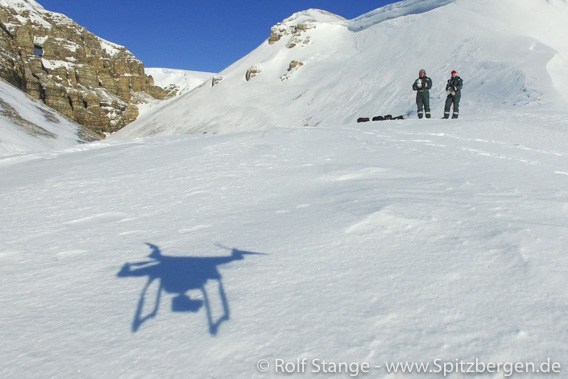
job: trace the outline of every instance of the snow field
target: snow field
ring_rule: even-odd
[[[259,359],[292,361],[300,357],[359,362],[456,360],[477,358],[487,361],[542,361],[548,357],[565,364],[566,336],[565,254],[568,201],[564,130],[554,121],[536,123],[528,117],[508,116],[489,122],[466,120],[412,120],[379,122],[326,128],[278,129],[220,136],[183,136],[102,144],[98,147],[4,166],[0,200],[11,216],[3,226],[2,253],[3,316],[3,374],[62,376],[182,376],[190,371],[201,377],[267,377],[255,369]],[[157,314],[141,322],[133,333],[136,310],[148,277],[118,277],[124,263],[150,262],[148,242],[157,246],[165,257],[212,258],[227,257],[232,249],[260,253],[217,266],[229,310],[229,319],[221,322],[213,335],[203,307],[193,312],[172,311],[174,293],[162,292]],[[214,321],[223,316],[218,280],[210,278],[205,287]],[[150,283],[141,314],[148,315],[154,307],[160,281]],[[204,300],[203,292],[195,287],[187,292],[192,300]]]

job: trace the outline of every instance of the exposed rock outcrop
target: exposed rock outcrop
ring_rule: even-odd
[[[223,80],[223,76],[217,75],[216,75],[212,77],[212,79],[211,86],[213,87],[218,84]]]
[[[271,28],[271,33],[267,43],[273,44],[281,39],[286,36],[291,36],[286,46],[290,48],[294,47],[300,43],[309,44],[309,38],[302,38],[302,33],[312,28],[315,28],[315,26],[307,23],[302,23],[295,25],[288,25],[285,23],[279,23]]]
[[[286,73],[280,77],[281,81],[283,81],[289,79],[292,74],[302,66],[304,65],[304,63],[296,60],[294,60],[290,62],[290,63]]]
[[[247,81],[249,81],[256,76],[261,72],[261,68],[257,65],[252,65],[247,71],[245,75],[246,82]]]
[[[271,28],[271,32],[267,42],[271,45],[274,44],[284,38],[288,38],[285,47],[292,48],[298,45],[308,45],[310,42],[310,37],[305,33],[312,29],[316,28],[317,19],[321,17],[322,14],[326,16],[330,19],[335,19],[336,21],[345,20],[340,16],[335,15],[326,11],[314,9],[312,9],[305,11],[296,13],[282,22],[275,25]]]
[[[168,95],[162,88],[155,86],[152,77],[145,75],[143,63],[125,48],[102,39],[89,32],[64,15],[47,11],[33,0],[0,0],[0,77],[74,121],[100,134],[114,132],[136,119],[138,115],[137,103],[146,98],[165,99]]]
[[[303,62],[297,61],[298,60],[294,60],[290,62],[289,66],[288,71],[290,71],[298,67],[299,67],[303,66]]]

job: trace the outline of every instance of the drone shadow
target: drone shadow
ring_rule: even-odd
[[[147,281],[140,295],[132,324],[132,332],[137,332],[144,323],[158,314],[162,292],[177,294],[172,299],[172,312],[198,312],[204,305],[208,322],[209,332],[212,336],[216,335],[222,322],[229,320],[230,314],[229,305],[218,266],[238,260],[242,260],[248,255],[267,255],[262,253],[256,253],[234,249],[231,249],[231,254],[227,256],[215,257],[180,257],[163,255],[159,247],[152,244],[146,243],[153,250],[149,256],[151,260],[133,263],[125,263],[117,275],[119,277],[147,277]],[[219,292],[218,297],[221,304],[222,314],[215,317],[212,311],[211,297],[206,288],[206,283],[210,280],[215,281]],[[144,313],[145,306],[152,284],[156,281],[158,287],[153,306],[148,312]],[[191,299],[187,292],[191,290],[200,290],[203,299]]]

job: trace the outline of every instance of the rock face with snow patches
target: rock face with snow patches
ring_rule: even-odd
[[[33,99],[18,89],[0,79],[0,158],[6,153],[6,156],[55,150],[63,148],[68,148],[82,143],[95,141],[101,138],[98,135],[82,125],[77,124],[59,114],[38,100]]]
[[[64,15],[47,11],[33,0],[0,0],[0,77],[74,121],[100,134],[113,132],[127,125],[138,117],[137,103],[147,97],[162,99],[166,98],[166,92],[154,85],[152,77],[145,75],[143,63],[125,48],[99,38]]]

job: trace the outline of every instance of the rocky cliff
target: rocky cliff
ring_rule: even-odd
[[[147,97],[163,99],[168,96],[163,89],[154,85],[153,78],[145,74],[143,63],[125,48],[99,38],[64,15],[47,11],[33,0],[0,0],[0,77],[74,121],[100,134],[117,131],[137,118],[138,114],[137,104]]]

